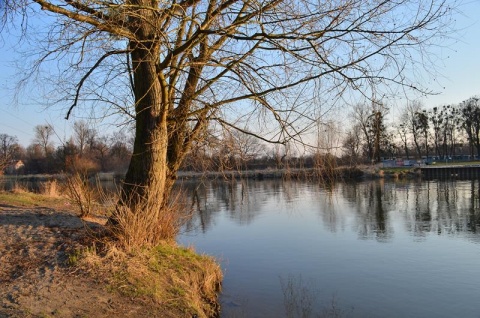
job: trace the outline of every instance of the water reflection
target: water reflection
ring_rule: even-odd
[[[321,311],[315,311],[315,304],[317,304],[323,300],[318,299],[319,293],[315,286],[311,286],[311,282],[305,282],[301,274],[297,276],[289,275],[285,277],[281,276],[279,277],[281,289],[283,294],[283,303],[285,316],[288,318],[295,318],[299,317],[306,318],[312,317],[323,318],[337,318],[346,317],[354,315],[354,309],[350,308],[348,312],[345,308],[341,308],[337,303],[335,294],[327,304],[325,304]]]
[[[181,184],[182,188],[187,190],[191,206],[196,212],[186,227],[186,231],[200,231],[205,234],[222,214],[238,224],[247,226],[256,220],[263,213],[266,205],[277,205],[285,209],[290,213],[297,213],[296,202],[312,197],[316,198],[322,223],[330,232],[345,231],[347,214],[342,210],[340,199],[345,200],[355,218],[354,229],[358,234],[358,238],[364,240],[374,239],[379,242],[390,242],[396,230],[390,221],[392,213],[402,217],[405,228],[415,237],[420,239],[430,233],[454,235],[461,233],[477,233],[480,223],[480,180],[462,181],[446,181],[404,182],[394,183],[381,180],[369,182],[346,184],[338,184],[327,192],[319,185],[299,182],[265,181],[246,180],[242,181],[192,183]]]
[[[355,184],[343,184],[338,192],[351,206],[355,211],[358,219],[357,230],[361,239],[369,239],[374,238],[380,241],[387,241],[392,238],[394,229],[391,225],[389,218],[392,213],[398,213],[403,216],[404,225],[408,231],[418,238],[424,237],[430,233],[443,234],[476,233],[480,222],[480,180],[460,181],[448,181],[403,182],[397,183],[380,181]]]
[[[306,190],[300,183],[287,183],[279,181],[263,181],[247,180],[237,181],[233,180],[224,182],[218,181],[195,183],[185,183],[177,185],[182,189],[187,192],[192,208],[197,212],[194,216],[187,224],[186,230],[199,230],[204,233],[215,223],[215,218],[220,216],[224,211],[228,217],[239,225],[248,225],[261,215],[263,210],[262,207],[273,202],[275,204],[289,206],[303,196],[308,195]]]
[[[479,206],[478,202],[479,184],[479,180],[472,180],[470,181],[446,181],[438,182],[432,181],[421,183],[417,183],[400,193],[399,200],[396,204],[403,207],[399,210],[404,214],[405,225],[409,231],[413,233],[415,237],[419,238],[426,237],[427,234],[432,233],[450,235],[466,235],[471,239],[478,240],[476,236],[467,235],[471,233],[476,233],[479,225]]]
[[[477,274],[480,256],[478,252],[480,217],[480,180],[458,181],[392,182],[378,181],[331,185],[328,189],[314,183],[275,180],[261,181],[250,180],[241,182],[213,182],[183,184],[192,206],[197,211],[178,240],[183,244],[195,246],[198,251],[218,256],[222,261],[225,271],[222,300],[224,310],[221,317],[229,317],[240,311],[246,317],[285,317],[285,303],[296,312],[303,308],[287,297],[296,286],[285,279],[279,282],[279,277],[302,277],[318,295],[310,310],[316,314],[323,311],[334,295],[338,296],[341,309],[355,308],[352,316],[367,317],[395,317],[458,316],[469,317],[480,311],[480,306],[472,306],[480,290],[480,278]]]
[[[237,223],[247,225],[251,223],[258,216],[265,198],[260,195],[256,195],[256,193],[265,193],[257,188],[265,186],[265,184],[257,183],[250,183],[247,181],[229,181],[227,182],[191,183],[187,183],[179,185],[183,190],[186,190],[191,201],[191,207],[197,211],[191,220],[186,224],[186,231],[199,230],[204,234],[215,222],[215,217],[218,217],[222,211],[227,211],[229,217]]]
[[[375,182],[348,185],[344,183],[341,187],[339,193],[350,205],[356,213],[356,217],[357,221],[355,226],[360,239],[375,239],[380,242],[388,242],[391,238],[393,234],[393,229],[389,223],[389,213],[393,207],[393,202],[396,198],[396,194],[390,186],[386,186],[382,179],[381,181]]]

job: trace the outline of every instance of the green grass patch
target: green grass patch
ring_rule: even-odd
[[[82,263],[89,268],[93,268],[108,284],[107,290],[132,298],[137,298],[152,304],[152,309],[156,307],[163,317],[191,317],[195,314],[199,317],[211,317],[217,315],[219,308],[217,301],[217,296],[222,278],[222,271],[216,260],[211,257],[197,254],[193,249],[187,248],[170,243],[165,243],[154,247],[135,250],[126,253],[112,245],[107,248],[105,253],[101,256],[95,252],[85,253]]]
[[[37,194],[30,192],[0,192],[0,204],[22,207],[37,207],[41,206],[54,207],[64,207],[67,202],[65,198],[53,197]]]
[[[390,167],[386,168],[381,168],[379,169],[387,173],[393,173],[406,172],[411,171],[415,169],[415,167]]]

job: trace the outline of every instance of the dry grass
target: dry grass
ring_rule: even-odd
[[[90,184],[86,176],[79,173],[75,173],[66,179],[66,193],[72,204],[78,207],[79,211],[80,217],[85,217],[91,215],[93,211],[93,205],[95,201],[95,190]]]
[[[97,233],[88,247],[72,252],[68,258],[68,262],[75,272],[80,271],[94,277],[100,288],[103,286],[110,291],[138,301],[141,307],[151,309],[154,314],[146,316],[165,317],[214,317],[218,315],[219,309],[217,297],[222,278],[222,272],[219,265],[213,258],[196,254],[192,249],[181,247],[175,244],[173,239],[185,217],[180,200],[176,200],[176,203],[170,206],[169,211],[155,212],[139,205],[135,211],[124,209],[124,214],[118,219],[122,222],[114,228],[115,237],[103,236],[106,232]],[[0,192],[0,202],[11,205],[28,206],[35,206],[39,204],[65,206],[65,199],[58,198],[22,191],[22,193],[12,193]]]
[[[43,195],[56,198],[61,196],[61,188],[57,180],[54,179],[49,181],[43,182],[40,185],[39,193]]]
[[[121,202],[117,205],[113,216],[115,223],[111,228],[113,235],[121,246],[127,251],[139,247],[153,247],[165,241],[169,242],[174,241],[181,227],[191,216],[190,209],[183,203],[180,194],[166,207],[162,209],[150,200],[141,200],[135,204],[131,204],[127,202]]]
[[[111,203],[116,201],[116,193],[110,193],[107,194],[100,184],[100,182],[97,178],[94,184],[90,183],[88,177],[79,173],[75,173],[67,178],[65,184],[65,192],[70,201],[73,206],[77,207],[80,218],[85,218],[94,214],[107,215],[113,204],[109,206],[102,203],[103,202]]]
[[[109,227],[114,240],[107,244],[106,252],[101,256],[92,253],[86,260],[93,259],[96,266],[107,276],[108,284],[112,290],[127,296],[143,299],[148,302],[152,302],[152,306],[162,306],[162,317],[213,317],[218,314],[219,308],[217,301],[217,295],[222,277],[221,269],[214,259],[196,254],[193,250],[178,246],[175,242],[175,238],[181,226],[190,216],[180,194],[165,208],[160,208],[156,203],[149,200],[140,200],[134,204],[127,202],[119,202],[113,215],[113,220]]]
[[[105,280],[110,290],[131,298],[148,303],[160,312],[162,317],[214,317],[218,315],[219,307],[217,300],[217,295],[222,277],[222,273],[220,267],[215,260],[210,257],[198,255],[192,249],[181,247],[173,243],[165,243],[149,248],[136,249],[126,253],[122,247],[118,248],[116,244],[110,242],[102,255],[92,250],[84,254],[79,262],[86,268],[92,270],[101,280]]]
[[[30,191],[27,186],[18,182],[15,182],[11,190],[12,193],[18,194],[29,193]]]

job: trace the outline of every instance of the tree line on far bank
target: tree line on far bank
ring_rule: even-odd
[[[252,136],[235,131],[224,130],[220,133],[212,133],[200,143],[194,145],[190,154],[186,158],[180,170],[195,171],[219,171],[267,169],[310,168],[328,165],[353,165],[379,162],[385,158],[402,158],[408,160],[428,159],[435,160],[452,160],[460,157],[464,160],[480,158],[480,98],[472,97],[456,105],[444,105],[427,110],[417,101],[406,104],[400,112],[399,116],[389,123],[384,120],[389,110],[383,103],[359,104],[353,107],[350,118],[349,128],[336,140],[325,135],[338,135],[338,126],[330,122],[317,138],[329,139],[328,143],[317,142],[317,148],[304,148],[301,154],[294,145],[270,145]],[[57,147],[53,146],[54,130],[50,125],[39,125],[34,128],[35,138],[26,148],[19,144],[16,137],[0,133],[0,169],[6,173],[45,174],[78,171],[89,173],[104,172],[126,173],[132,152],[132,137],[121,131],[114,132],[109,135],[101,135],[84,121],[76,121],[73,126],[73,135],[66,141]],[[23,165],[16,170],[12,165],[21,160]]]
[[[78,172],[89,174],[101,172],[113,172],[117,174],[124,174],[127,169],[132,153],[132,136],[122,131],[117,131],[107,135],[101,135],[96,129],[92,128],[84,121],[76,121],[73,126],[73,135],[58,146],[54,146],[55,132],[51,125],[39,125],[34,128],[35,137],[27,147],[20,145],[16,136],[0,133],[0,173],[9,174],[48,174]],[[193,171],[227,171],[231,170],[280,168],[313,166],[314,155],[298,156],[292,154],[288,147],[268,145],[252,136],[242,134],[238,132],[224,131],[216,138],[213,133],[201,143],[197,143],[191,153],[186,158],[180,170]]]
[[[128,167],[132,151],[131,138],[122,131],[117,131],[107,135],[100,135],[97,130],[92,128],[84,121],[76,121],[73,126],[73,135],[67,140],[56,146],[54,145],[55,131],[51,125],[37,125],[34,129],[34,139],[26,148],[18,143],[17,137],[6,134],[0,132],[0,171],[9,174],[51,174],[76,171],[84,173],[107,172],[124,173]]]
[[[381,103],[373,103],[369,105],[357,105],[352,112],[353,123],[342,142],[342,146],[345,156],[349,157],[351,162],[380,162],[382,158],[403,158],[409,160],[416,159],[439,160],[452,160],[456,158],[469,159],[480,158],[480,97],[472,97],[456,105],[445,105],[427,109],[418,101],[414,101],[405,105],[401,111],[399,116],[390,123],[384,122],[389,110]]]

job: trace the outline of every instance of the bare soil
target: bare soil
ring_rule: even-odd
[[[163,317],[159,310],[152,311],[152,307],[140,299],[133,299],[108,291],[107,284],[75,267],[70,265],[74,259],[75,252],[91,244],[93,237],[92,233],[100,228],[99,220],[83,221],[72,212],[45,207],[18,207],[0,203],[0,318],[9,317]]]

